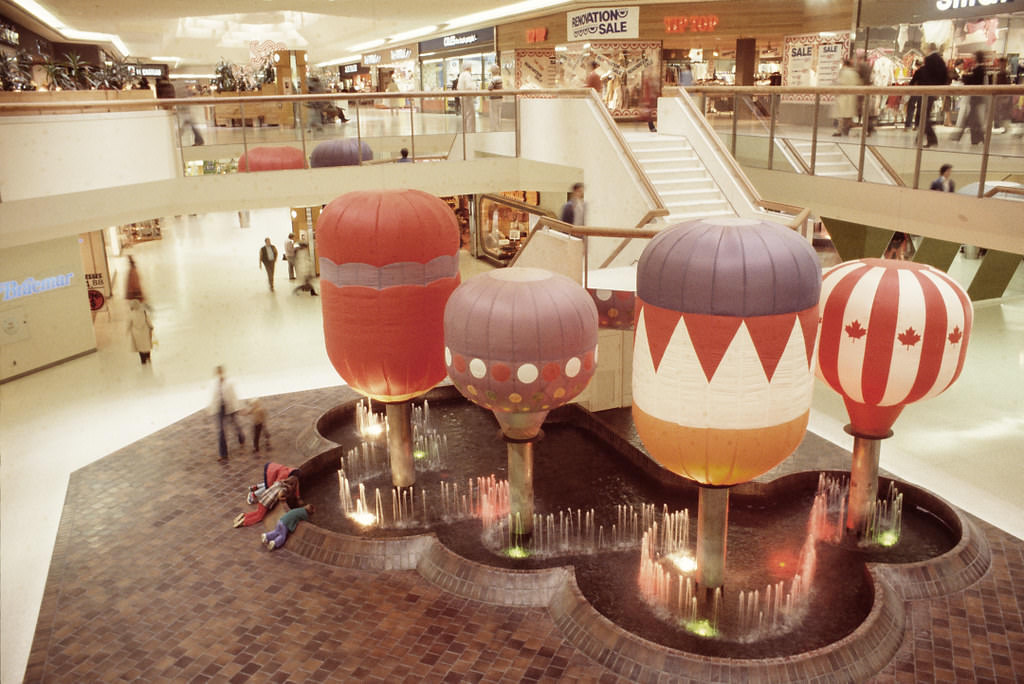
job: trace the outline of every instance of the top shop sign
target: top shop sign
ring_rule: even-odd
[[[613,7],[595,8],[567,13],[567,35],[569,41],[575,41],[605,39],[637,39],[639,35],[639,6],[631,7]]]

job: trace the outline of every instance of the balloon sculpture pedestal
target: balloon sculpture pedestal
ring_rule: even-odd
[[[708,591],[721,587],[724,583],[727,533],[728,525],[728,509],[729,487],[711,487],[701,486],[699,490],[698,519],[696,557],[697,563],[697,584]]]
[[[399,488],[406,488],[415,484],[416,477],[412,443],[411,414],[412,404],[410,400],[402,402],[386,404],[387,430],[388,451],[393,485]]]
[[[513,440],[506,438],[508,457],[509,502],[511,541],[512,547],[522,547],[527,546],[533,533],[534,502],[533,469],[534,441]]]
[[[855,436],[852,454],[846,525],[846,534],[850,537],[860,540],[864,538],[878,497],[878,479],[881,441],[892,435],[891,430],[886,437],[874,437],[861,435],[854,432],[851,425],[844,428],[847,433]]]

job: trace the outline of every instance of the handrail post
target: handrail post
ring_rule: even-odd
[[[918,127],[915,144],[915,167],[912,188],[918,190],[920,182],[920,173],[922,162],[923,149],[922,145],[925,133],[926,126],[930,124],[930,115],[932,102],[932,98],[927,96],[921,96],[918,112]]]
[[[408,98],[410,118],[410,153],[413,160],[415,160],[415,124],[414,109],[415,111],[414,101],[412,98]]]
[[[515,146],[516,158],[521,158],[522,154],[521,149],[521,96],[517,94],[515,96]]]
[[[977,195],[979,199],[984,196],[988,162],[989,160],[990,146],[995,114],[996,95],[989,95],[986,116],[982,157],[980,169]]]
[[[815,176],[818,131],[820,108],[820,93],[815,93],[814,102],[812,128],[811,158],[810,161],[810,175]]]
[[[358,165],[362,166],[363,156],[361,140],[360,111],[360,100],[356,98],[355,102],[357,137],[358,161]]]
[[[863,182],[867,132],[870,126],[870,95],[864,95],[863,98],[861,116],[861,132],[859,146],[857,182]]]
[[[300,129],[300,138],[304,162],[308,159],[307,149],[305,133],[305,127],[301,114],[303,113],[301,109],[302,105],[300,103],[300,118],[299,120],[301,124]],[[312,136],[312,126],[310,130]],[[243,121],[243,127],[244,125],[244,119]]]
[[[182,176],[186,176],[186,162],[184,156],[184,146],[182,142],[182,129],[180,123],[181,118],[178,114],[178,110],[177,106],[172,106],[171,111],[174,118],[174,129],[177,135],[177,139],[181,161]]]
[[[737,102],[738,104],[737,95],[734,91],[732,97],[732,107],[733,113],[732,122],[731,145],[731,154],[735,159],[737,146],[737,128],[738,124],[737,117],[738,111]]]
[[[244,115],[244,103],[239,102],[241,122],[242,126],[242,133],[243,153],[246,159],[246,172],[251,171],[251,161],[247,155],[248,150],[247,145],[247,140],[244,122],[245,122]]]
[[[769,140],[768,163],[768,169],[773,171],[776,123],[776,114],[775,97],[770,95],[770,121]]]

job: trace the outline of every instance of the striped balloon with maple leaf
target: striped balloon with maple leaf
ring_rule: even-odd
[[[864,259],[841,263],[825,273],[821,292],[818,355],[818,375],[844,398],[854,434],[872,437],[886,437],[905,404],[939,395],[957,379],[963,367],[973,316],[972,305],[964,289],[946,274],[930,266],[898,260]]]

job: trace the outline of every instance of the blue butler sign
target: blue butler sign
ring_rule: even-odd
[[[630,7],[611,7],[593,8],[567,13],[567,35],[569,41],[597,40],[610,39],[637,39],[639,35],[639,6]]]

